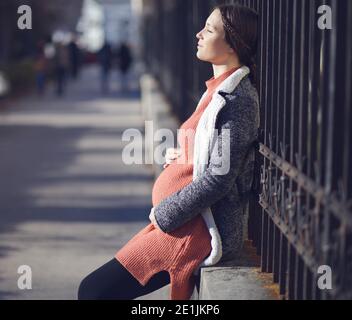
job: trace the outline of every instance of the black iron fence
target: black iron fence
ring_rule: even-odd
[[[350,125],[352,121],[351,83],[352,65],[352,0],[253,0],[231,1],[179,0],[149,0],[151,9],[145,17],[145,58],[150,70],[159,80],[164,91],[181,121],[192,113],[205,87],[203,82],[212,76],[210,66],[196,59],[196,33],[201,30],[213,4],[227,2],[237,2],[255,9],[260,17],[259,32],[257,88],[260,96],[261,120],[260,142],[256,158],[255,185],[260,196],[253,198],[250,204],[249,235],[261,256],[261,271],[272,273],[274,282],[279,284],[281,294],[288,299],[352,299],[352,132]],[[331,12],[332,29],[322,29],[318,19],[329,18]]]

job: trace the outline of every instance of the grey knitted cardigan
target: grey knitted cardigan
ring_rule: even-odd
[[[243,220],[253,179],[255,149],[253,144],[257,140],[259,124],[259,106],[258,95],[248,76],[250,68],[243,66],[228,77],[216,89],[209,104],[203,113],[196,129],[195,140],[193,181],[185,187],[169,196],[153,208],[155,219],[160,229],[164,232],[171,232],[184,224],[199,214],[203,215],[212,238],[211,244],[212,248],[211,254],[206,258],[200,266],[214,265],[218,262],[234,258],[242,248],[243,242]],[[203,134],[212,130],[217,128],[217,134]],[[201,100],[207,95],[205,91]]]

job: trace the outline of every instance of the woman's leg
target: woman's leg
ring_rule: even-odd
[[[78,299],[81,300],[117,299],[124,300],[130,300],[154,291],[170,283],[170,277],[168,271],[162,271],[154,275],[145,286],[141,285],[116,258],[114,258],[93,272],[83,279],[80,285],[78,293]]]

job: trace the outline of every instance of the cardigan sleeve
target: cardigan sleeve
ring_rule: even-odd
[[[163,232],[170,232],[178,228],[215,203],[227,194],[233,186],[241,168],[241,164],[253,142],[257,138],[258,120],[258,108],[257,101],[248,96],[236,96],[231,100],[227,100],[226,104],[219,113],[217,119],[215,128],[218,130],[217,141],[212,149],[209,161],[209,165],[203,174],[182,189],[174,193],[159,203],[154,209],[154,213],[157,224]],[[227,167],[227,173],[216,174],[222,169],[223,163],[223,159],[229,159],[229,164]]]

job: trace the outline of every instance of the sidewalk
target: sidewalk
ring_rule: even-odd
[[[0,299],[75,299],[80,281],[84,276],[112,258],[116,251],[149,222],[148,217],[151,206],[151,194],[153,179],[153,169],[144,165],[127,166],[122,162],[121,153],[126,142],[120,141],[124,129],[135,128],[143,131],[144,125],[141,115],[138,89],[128,96],[113,94],[104,97],[100,93],[98,68],[90,67],[85,69],[76,83],[72,82],[65,97],[57,99],[50,90],[44,98],[30,97],[0,112]],[[32,290],[20,290],[17,286],[18,275],[17,270],[20,265],[30,265],[33,274]],[[151,298],[160,298],[165,296],[166,287],[154,294]]]

